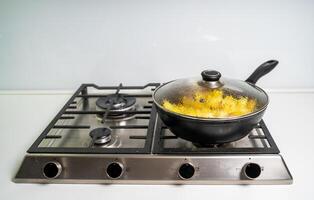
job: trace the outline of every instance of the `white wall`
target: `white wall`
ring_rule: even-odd
[[[268,88],[314,88],[314,1],[287,0],[283,1],[267,1],[239,0],[233,1],[189,0],[104,0],[94,1],[80,0],[4,1],[0,0],[0,89],[74,89],[84,82],[93,82],[104,85],[114,85],[122,82],[126,84],[139,85],[148,82],[162,82],[181,77],[198,75],[202,69],[211,68],[220,70],[223,75],[241,79],[245,78],[262,62],[272,58],[280,60],[278,68],[262,80],[258,85]]]

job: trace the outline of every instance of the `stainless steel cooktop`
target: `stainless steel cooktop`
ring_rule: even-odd
[[[152,101],[152,93],[159,84],[151,83],[144,86],[137,87],[120,85],[112,87],[101,87],[94,84],[83,84],[75,93],[29,149],[14,179],[16,183],[121,183],[154,184],[292,184],[292,177],[276,145],[263,121],[246,137],[234,142],[226,144],[201,146],[176,137],[162,122],[159,118]]]

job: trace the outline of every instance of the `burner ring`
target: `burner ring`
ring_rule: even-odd
[[[112,104],[110,111],[122,111],[120,112],[136,110],[135,109],[136,98],[135,97],[125,96],[125,94],[110,94],[110,95],[103,97],[98,98],[96,102],[96,110],[104,111],[108,109],[111,104]],[[132,118],[133,115],[134,117],[134,114],[120,113],[110,113],[106,116],[108,117],[104,120],[123,120]],[[97,117],[101,120],[103,120],[103,114],[98,114]]]

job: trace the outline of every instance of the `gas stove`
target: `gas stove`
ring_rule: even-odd
[[[96,183],[111,184],[115,183],[134,184],[291,184],[293,179],[277,147],[263,120],[253,129],[249,135],[235,142],[219,145],[211,145],[201,146],[177,137],[165,126],[159,118],[152,100],[152,92],[160,85],[156,83],[151,83],[144,86],[123,86],[103,87],[93,84],[82,84],[61,110],[28,150],[26,155],[14,179],[15,183]]]

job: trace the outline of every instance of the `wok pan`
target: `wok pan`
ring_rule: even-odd
[[[211,70],[204,70],[199,78],[178,79],[164,84],[160,86],[154,91],[153,100],[159,115],[164,124],[177,136],[186,140],[203,145],[212,144],[219,144],[231,142],[238,140],[246,136],[261,120],[269,102],[268,96],[264,90],[255,85],[258,80],[275,68],[278,63],[276,60],[270,60],[260,65],[245,81],[221,77],[219,72]],[[193,95],[198,90],[215,90],[219,89],[230,95],[234,96],[235,98],[244,97],[256,100],[257,104],[256,109],[250,113],[241,116],[223,117],[197,117],[174,112],[165,108],[162,103],[166,100],[173,102],[180,102],[183,96]]]

